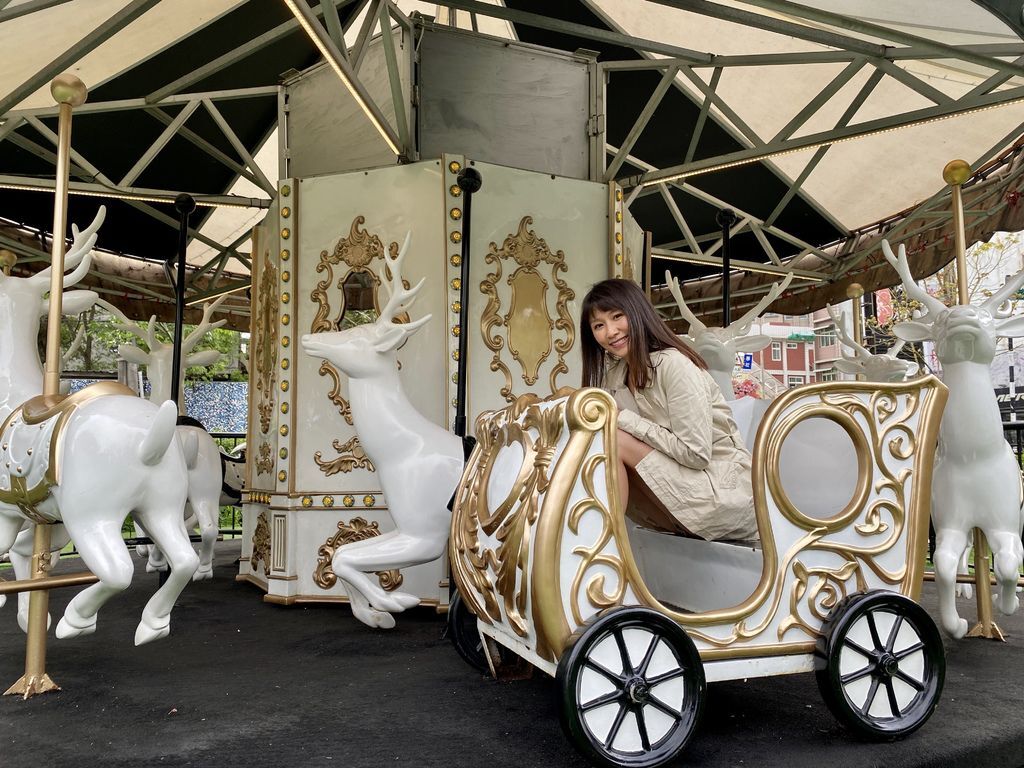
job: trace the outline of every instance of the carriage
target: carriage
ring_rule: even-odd
[[[944,679],[943,646],[935,624],[918,603],[926,551],[933,454],[947,390],[935,377],[925,376],[903,383],[831,382],[792,389],[769,405],[754,436],[753,486],[760,542],[709,542],[657,532],[633,524],[618,507],[615,436],[617,409],[612,397],[598,389],[563,390],[546,399],[524,394],[508,407],[482,414],[476,422],[477,443],[456,493],[450,539],[452,570],[460,595],[449,614],[456,646],[467,660],[484,660],[495,674],[523,660],[557,679],[562,722],[568,736],[586,757],[599,765],[660,765],[680,754],[697,725],[709,682],[813,671],[824,699],[838,720],[860,734],[881,739],[908,734],[924,724],[938,702]],[[464,631],[469,618],[480,634]]]

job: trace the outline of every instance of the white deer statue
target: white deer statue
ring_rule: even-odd
[[[43,524],[62,523],[77,547],[85,564],[100,581],[77,594],[69,603],[56,631],[60,639],[94,632],[99,608],[111,597],[129,586],[134,569],[120,532],[123,521],[130,514],[145,525],[171,562],[172,574],[147,603],[134,637],[137,645],[168,635],[171,609],[199,563],[183,527],[181,515],[186,493],[186,453],[175,433],[176,408],[172,403],[159,406],[139,400],[127,389],[111,383],[97,384],[69,397],[43,397],[43,373],[37,346],[40,317],[48,307],[49,268],[28,278],[0,275],[0,452],[0,553],[10,551],[27,520]],[[75,230],[75,242],[65,261],[64,288],[74,285],[88,272],[101,215],[84,234]],[[87,296],[68,294],[67,311],[82,312],[95,298],[95,293]]]
[[[1021,469],[1003,435],[1001,419],[990,378],[990,366],[995,354],[997,336],[1014,337],[1024,336],[1024,316],[1013,316],[1002,306],[1024,282],[1023,269],[982,304],[949,307],[919,286],[911,275],[904,246],[900,245],[898,258],[884,239],[882,245],[885,258],[896,269],[909,296],[921,303],[927,313],[918,319],[897,324],[893,330],[899,338],[913,342],[933,339],[949,396],[941,423],[932,487],[932,520],[936,531],[935,572],[942,627],[954,638],[964,637],[968,623],[956,613],[955,584],[958,564],[966,550],[971,530],[979,527],[991,546],[998,589],[996,603],[1003,614],[1011,614],[1019,608],[1016,593],[1018,573],[1024,559],[1021,533],[1024,516],[1021,495]]]
[[[396,624],[391,612],[399,612],[419,604],[419,598],[412,594],[384,591],[371,576],[374,572],[411,566],[436,559],[444,553],[449,534],[451,513],[447,506],[465,465],[460,438],[422,416],[407,399],[400,382],[395,351],[418,329],[430,320],[430,315],[402,325],[391,320],[410,307],[424,282],[405,290],[401,277],[401,265],[411,241],[408,235],[396,259],[388,261],[391,276],[388,301],[375,322],[340,331],[304,335],[300,343],[308,354],[328,360],[348,377],[348,389],[354,425],[366,453],[375,465],[395,529],[376,537],[341,546],[334,554],[332,565],[335,575],[346,587],[355,617],[371,627],[390,628]]]
[[[767,294],[752,308],[741,317],[724,328],[707,326],[694,315],[685,303],[677,279],[666,269],[666,281],[683,317],[689,324],[689,332],[679,337],[703,358],[708,366],[708,371],[719,385],[726,400],[731,402],[736,397],[732,382],[732,374],[735,367],[737,353],[756,352],[767,346],[772,340],[768,335],[747,335],[756,319],[789,285],[794,276],[788,274],[785,279],[774,284]]]
[[[223,474],[219,448],[206,430],[198,426],[184,424],[177,427],[180,435],[193,434],[198,448],[195,463],[189,466],[188,505],[185,510],[186,530],[198,527],[202,540],[200,550],[200,564],[193,577],[196,581],[213,578],[212,560],[219,527],[219,511]],[[118,347],[119,359],[148,367],[148,375],[152,385],[150,401],[159,403],[170,399],[172,388],[174,346],[156,338],[156,315],[151,317],[146,329],[129,319],[118,308],[100,299],[97,303],[118,318],[117,328],[137,336],[148,348],[148,352],[137,345],[123,344]],[[182,341],[179,391],[183,391],[184,372],[187,367],[213,365],[223,354],[217,350],[192,351],[208,332],[222,326],[227,320],[211,322],[210,317],[227,297],[204,305],[201,321]],[[158,547],[139,546],[136,553],[148,557],[147,569],[151,572],[167,570],[167,563]],[[137,535],[146,536],[145,530],[136,525]]]
[[[842,343],[840,350],[842,358],[834,362],[837,370],[850,375],[862,375],[866,381],[877,382],[897,382],[904,381],[908,375],[913,375],[917,370],[917,365],[911,361],[901,359],[896,356],[906,342],[901,339],[884,353],[876,354],[871,352],[857,341],[848,331],[842,313],[831,305],[827,305],[828,312],[833,321],[839,338]],[[852,355],[847,353],[843,345],[850,347],[853,351]]]

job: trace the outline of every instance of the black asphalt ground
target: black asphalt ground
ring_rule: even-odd
[[[542,674],[525,681],[496,683],[471,670],[441,636],[443,621],[432,610],[420,609],[400,616],[396,630],[374,632],[355,621],[346,606],[274,606],[263,603],[257,588],[234,581],[238,544],[218,544],[215,580],[188,586],[173,613],[171,637],[139,649],[132,646],[133,633],[144,603],[157,583],[140,569],[131,589],[105,606],[95,636],[49,643],[48,671],[65,690],[25,701],[18,697],[0,697],[0,768],[84,766],[346,766],[431,766],[484,768],[585,765],[560,731],[555,682]],[[1005,644],[979,640],[947,642],[947,679],[940,706],[927,725],[906,740],[884,744],[862,742],[843,730],[826,710],[811,674],[711,684],[702,723],[677,765],[809,768],[918,768],[966,766],[1018,768],[1024,764],[1024,611],[1000,621],[1010,636]],[[10,600],[0,612],[0,687],[7,688],[23,671],[24,642]],[[60,616],[70,590],[53,592],[54,615]],[[961,612],[973,619],[973,604],[961,600]],[[926,585],[925,605],[932,611],[931,585]]]

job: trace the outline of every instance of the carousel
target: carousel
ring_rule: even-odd
[[[248,3],[222,1],[207,13],[201,37],[160,41],[167,3],[128,2],[104,27],[105,40],[136,20],[154,23],[151,71],[166,65],[175,46],[206,45],[236,23],[254,38],[134,101],[116,75],[90,92],[76,75],[60,74],[45,105],[28,79],[3,102],[0,160],[30,155],[21,173],[0,174],[0,204],[12,206],[0,243],[13,252],[0,279],[4,395],[0,484],[0,552],[9,552],[16,579],[0,579],[0,599],[18,594],[17,619],[27,634],[25,675],[7,691],[26,698],[58,688],[47,672],[48,590],[83,586],[51,628],[59,640],[95,633],[100,606],[130,585],[134,567],[120,527],[130,517],[158,583],[133,636],[137,646],[168,636],[178,595],[210,578],[226,472],[238,467],[242,518],[236,580],[250,598],[279,606],[339,604],[338,619],[388,631],[416,607],[438,613],[459,656],[497,680],[539,672],[553,677],[564,734],[590,763],[609,766],[660,766],[679,758],[698,728],[710,683],[813,672],[827,708],[851,732],[883,741],[917,732],[942,702],[947,644],[968,637],[1003,638],[993,613],[1014,614],[1023,559],[1021,466],[1005,440],[989,372],[1000,340],[1024,335],[1016,305],[1024,270],[972,305],[966,286],[966,247],[1001,230],[1021,227],[1024,27],[990,2],[938,9],[929,34],[901,11],[836,12],[830,3],[579,2],[557,14],[530,2],[425,4],[283,0],[274,19],[257,22]],[[611,277],[636,281],[677,333],[706,360],[752,453],[757,540],[718,543],[668,534],[636,523],[618,501],[615,401],[604,391],[581,387],[580,304],[591,285]],[[841,362],[849,380],[812,382],[764,400],[736,396],[736,356],[765,348],[772,339],[750,330],[763,312],[805,313],[852,298],[852,328],[832,317],[851,354]],[[183,405],[183,369],[217,359],[196,344],[221,325],[249,333],[246,457],[226,456]],[[139,343],[120,347],[121,359],[148,368],[150,399],[115,381],[61,395],[60,317],[102,306]],[[931,343],[941,370],[915,369],[899,351],[870,348],[860,296],[898,285],[916,308],[893,327],[902,344]],[[156,117],[156,138],[127,138],[141,153],[116,174],[89,160],[99,121],[125,113]],[[45,260],[27,234],[39,189],[53,192],[52,242]],[[146,229],[145,217],[177,235],[177,248],[139,259],[127,235]],[[970,625],[956,601],[962,561],[973,546],[978,623]],[[949,306],[916,282],[955,259],[960,292]],[[220,163],[220,176],[198,163],[201,194],[171,153],[186,146]],[[71,540],[81,556],[81,573],[51,575],[57,554]],[[0,9],[0,30],[43,20],[23,4]],[[255,56],[238,89],[213,88],[210,80]],[[926,571],[939,600],[935,619],[920,604]],[[56,180],[42,184],[30,164],[53,160]],[[156,320],[174,321],[169,344],[156,338]],[[48,316],[45,361],[37,352],[41,316]],[[57,152],[36,152],[49,131]]]

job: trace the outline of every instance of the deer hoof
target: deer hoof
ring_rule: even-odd
[[[18,615],[18,623],[23,632],[27,634],[28,632],[28,610],[22,611],[19,610]],[[51,616],[48,612],[47,617],[47,630],[51,629]]]
[[[167,637],[170,631],[169,627],[170,619],[168,615],[162,627],[154,627],[149,625],[145,616],[140,622],[135,633],[134,644],[138,646]]]
[[[6,595],[0,595],[0,608],[1,608],[5,605],[6,601]]]
[[[192,577],[192,581],[199,581],[211,579],[213,578],[213,570],[212,565],[203,565],[201,564]]]
[[[64,616],[58,624],[55,632],[57,639],[64,639],[91,634],[95,632],[97,623],[97,618],[95,614],[90,622],[77,615],[72,606],[69,604]]]
[[[1015,593],[1015,587],[1014,587],[1008,597],[1005,597],[999,600],[999,610],[1005,615],[1011,615],[1015,613],[1019,606],[1019,600]]]
[[[376,601],[373,607],[383,611],[388,611],[401,612],[407,609],[419,605],[420,599],[416,596],[408,593],[400,592],[387,593],[384,600]]]
[[[950,636],[955,639],[961,639],[966,635],[968,628],[968,624],[967,620],[957,616],[953,623],[943,622],[943,627]]]
[[[135,549],[137,555],[141,558],[148,558],[150,549],[149,545],[137,545]]]
[[[380,611],[370,607],[357,604],[354,600],[351,604],[354,617],[368,626],[381,629],[389,629],[394,628],[396,622],[393,616],[389,613],[385,611]]]

